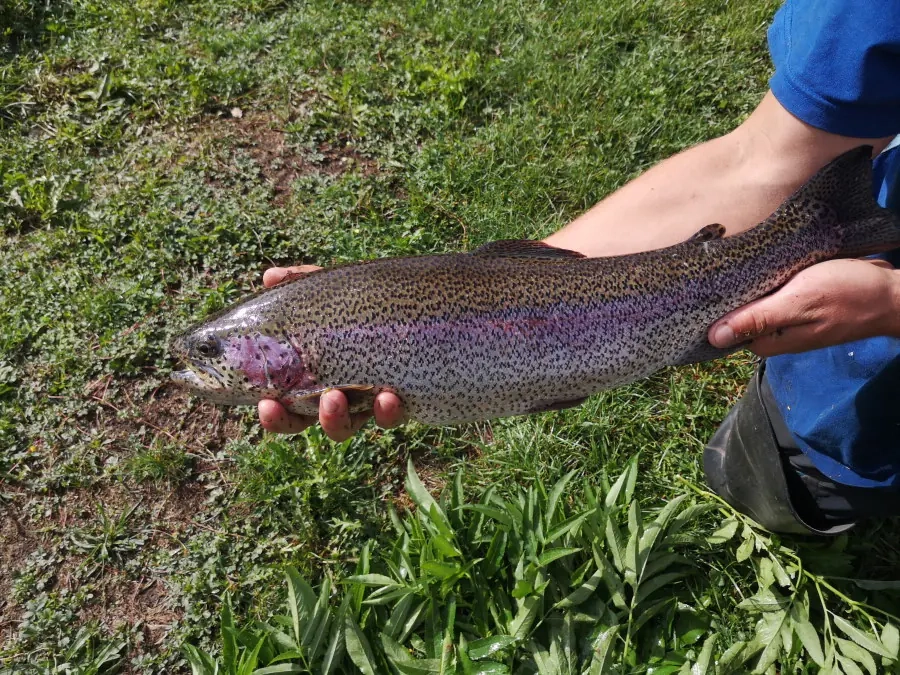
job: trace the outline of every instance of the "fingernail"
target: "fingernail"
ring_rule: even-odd
[[[733,330],[726,324],[721,324],[713,330],[713,341],[715,346],[725,348],[737,343],[737,339]]]
[[[328,414],[334,414],[338,412],[339,407],[338,403],[333,396],[327,394],[322,397],[321,402],[322,407],[324,412]]]

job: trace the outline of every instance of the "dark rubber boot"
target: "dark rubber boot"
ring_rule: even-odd
[[[738,511],[749,516],[769,531],[783,533],[825,535],[835,535],[846,531],[854,526],[855,522],[834,523],[818,516],[815,505],[802,503],[809,500],[799,477],[791,467],[777,440],[775,427],[779,427],[780,437],[788,433],[783,421],[778,416],[773,420],[767,412],[762,394],[763,370],[762,365],[750,381],[746,393],[731,410],[704,450],[704,470],[709,487]],[[798,484],[800,489],[791,490],[790,484]]]

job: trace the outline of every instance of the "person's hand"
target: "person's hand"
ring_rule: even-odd
[[[900,336],[900,273],[883,260],[832,260],[812,266],[798,274],[774,294],[753,302],[728,314],[709,328],[708,340],[714,347],[725,348],[750,340],[747,348],[761,356],[802,352],[876,336]]]
[[[349,438],[360,429],[373,414],[369,413],[350,415],[346,396],[341,391],[333,390],[321,395],[318,420],[324,431],[332,440],[340,442]],[[263,400],[258,403],[259,421],[265,430],[276,433],[298,433],[315,423],[315,418],[296,415],[287,411],[280,402],[272,400]],[[377,424],[385,429],[399,424],[403,419],[404,413],[400,399],[394,393],[382,392],[376,398],[374,404],[374,416]],[[314,265],[284,268],[272,268],[265,271],[263,278],[263,285],[268,288],[300,274],[309,273],[320,269]]]

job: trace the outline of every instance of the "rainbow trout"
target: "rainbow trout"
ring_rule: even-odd
[[[735,350],[716,350],[707,341],[708,326],[727,313],[780,287],[803,268],[833,258],[863,256],[900,247],[900,221],[871,198],[871,147],[860,147],[841,156],[822,169],[760,225],[728,238],[720,225],[708,225],[682,244],[634,255],[593,258],[533,241],[497,241],[467,253],[384,259],[324,269],[277,285],[203,321],[173,342],[173,353],[188,365],[172,379],[219,404],[252,404],[261,399],[277,399],[296,414],[316,415],[320,394],[332,388],[346,392],[353,412],[369,410],[378,391],[391,390],[402,400],[409,417],[430,424],[450,424],[560,409],[579,404],[592,394],[649,376],[663,367],[712,360]]]

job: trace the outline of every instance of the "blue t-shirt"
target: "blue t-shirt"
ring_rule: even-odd
[[[813,126],[837,134],[862,138],[880,138],[900,134],[900,3],[887,0],[788,0],[778,11],[767,36],[775,71],[769,86],[777,99],[794,116]],[[900,489],[900,338],[881,337],[795,355],[768,358],[765,371],[780,409],[801,450],[808,455],[819,470],[837,482],[862,487],[888,487]],[[900,147],[892,146],[875,160],[873,192],[883,206],[900,210]],[[900,250],[884,256],[900,267]]]

